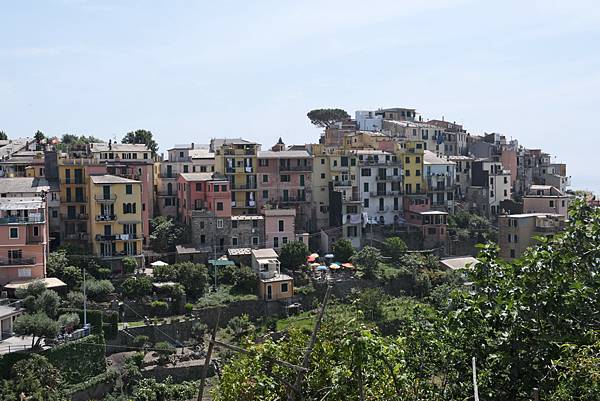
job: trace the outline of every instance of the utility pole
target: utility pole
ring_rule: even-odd
[[[476,358],[474,357],[472,357],[472,370],[473,376],[474,396],[474,401],[479,401],[478,388],[477,380],[476,365]]]
[[[84,331],[87,326],[87,305],[86,284],[86,269],[87,268],[83,267],[83,298],[84,296],[83,303],[83,311],[84,327]]]

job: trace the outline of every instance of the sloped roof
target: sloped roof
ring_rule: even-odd
[[[90,175],[91,181],[96,184],[119,184],[121,183],[126,184],[141,183],[138,181],[118,176],[107,174],[102,175]]]

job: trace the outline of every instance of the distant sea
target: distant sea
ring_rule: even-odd
[[[586,190],[591,191],[598,197],[600,197],[600,177],[580,176],[575,176],[571,175],[571,185],[570,189],[575,190]]]

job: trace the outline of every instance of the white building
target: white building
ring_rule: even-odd
[[[358,157],[359,170],[358,181],[360,193],[360,197],[363,207],[363,213],[367,214],[369,222],[380,224],[392,224],[399,219],[402,208],[402,200],[401,196],[402,182],[402,168],[401,161],[397,160],[396,156],[391,153],[379,150],[358,150],[356,153]]]
[[[376,115],[374,111],[355,111],[355,119],[359,130],[364,131],[381,131],[382,129],[383,116],[380,114]]]
[[[455,203],[456,167],[456,163],[436,156],[432,151],[424,150],[424,165],[425,179],[427,183],[427,191],[432,208],[453,212]]]

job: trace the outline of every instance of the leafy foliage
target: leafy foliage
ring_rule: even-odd
[[[232,293],[241,294],[256,293],[257,289],[257,277],[252,268],[246,266],[242,266],[236,270],[235,279],[234,284],[231,289]]]
[[[135,272],[138,267],[138,264],[135,258],[131,257],[127,256],[129,257],[124,257],[121,261],[123,269],[123,272],[127,274],[131,274]]]
[[[115,290],[113,284],[108,280],[87,279],[85,284],[86,296],[95,301],[100,302],[108,301],[110,296]]]
[[[53,401],[66,400],[67,396],[64,392],[64,386],[61,372],[50,363],[46,357],[34,354],[25,359],[15,363],[12,368],[9,380],[5,380],[0,383],[0,401],[13,401],[21,399],[25,399],[33,401]]]
[[[152,293],[152,281],[149,276],[142,276],[128,277],[121,285],[121,289],[123,294],[126,298],[133,299],[139,299]]]
[[[295,269],[304,264],[309,253],[308,247],[301,241],[290,241],[282,247],[280,257],[281,265],[289,269]]]
[[[405,242],[399,237],[389,237],[384,241],[383,248],[383,254],[390,259],[391,263],[396,264],[398,263],[407,251],[407,246]]]
[[[39,312],[31,314],[25,314],[18,317],[14,322],[13,329],[16,334],[21,335],[27,335],[32,337],[32,348],[36,348],[40,346],[42,339],[46,338],[53,339],[58,335],[60,328],[59,323],[52,319],[42,312]]]
[[[335,108],[333,109],[317,109],[309,111],[307,115],[313,125],[325,128],[333,126],[335,123],[347,120],[350,118],[349,114],[344,110]]]
[[[8,138],[7,134],[3,131],[0,130],[0,140],[8,140]]]
[[[154,156],[158,150],[158,146],[157,142],[153,139],[153,135],[151,131],[138,129],[140,130],[129,132],[122,138],[122,143],[137,144],[145,144]]]
[[[171,252],[175,251],[175,246],[184,242],[187,234],[185,227],[173,221],[173,219],[162,216],[155,217],[151,222],[152,231],[150,235],[150,244],[153,250],[158,253]]]
[[[379,265],[382,260],[382,256],[380,251],[376,248],[370,246],[366,246],[363,248],[351,258],[352,262],[359,268],[363,275],[367,279],[372,279],[376,278],[379,271]]]
[[[337,260],[342,262],[346,262],[350,261],[352,257],[356,252],[350,241],[346,239],[341,239],[337,241],[332,245],[332,250]]]

